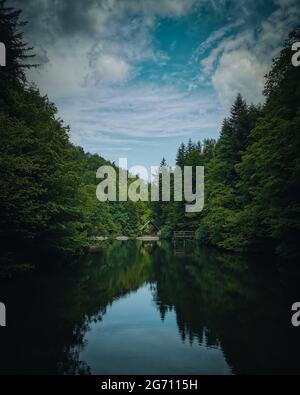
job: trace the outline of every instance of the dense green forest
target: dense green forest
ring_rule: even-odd
[[[4,246],[0,268],[13,266],[15,262],[25,264],[24,258],[15,260],[20,250],[25,257],[27,251],[77,255],[87,250],[90,236],[122,235],[135,236],[147,218],[153,217],[163,237],[170,237],[174,230],[194,230],[200,243],[216,246],[240,253],[265,250],[274,251],[286,258],[291,259],[299,257],[298,241],[300,236],[300,192],[299,188],[300,170],[300,68],[292,67],[292,43],[300,40],[300,29],[296,29],[290,36],[280,54],[273,62],[272,69],[266,78],[265,91],[266,101],[263,106],[248,105],[239,94],[228,118],[224,120],[219,140],[206,139],[202,142],[183,144],[179,147],[176,162],[178,166],[205,166],[205,207],[203,213],[186,215],[184,202],[154,202],[151,207],[142,202],[129,202],[101,203],[96,198],[96,170],[101,166],[109,163],[100,156],[87,153],[70,142],[69,129],[58,116],[56,107],[26,80],[26,69],[39,66],[34,64],[34,51],[24,41],[22,30],[25,24],[21,19],[21,11],[6,7],[4,0],[0,4],[0,36],[7,48],[7,66],[0,69],[0,236]]]
[[[4,248],[1,265],[14,265],[17,251],[22,251],[22,260],[16,260],[23,264],[25,252],[35,251],[57,253],[65,255],[82,253],[87,249],[89,236],[116,234],[135,235],[141,226],[146,208],[143,203],[124,202],[107,204],[99,202],[96,198],[96,171],[100,166],[110,164],[98,155],[92,155],[71,144],[69,137],[69,129],[57,115],[57,108],[45,97],[41,96],[37,88],[28,83],[26,76],[26,69],[32,67],[33,50],[24,41],[22,30],[25,24],[21,20],[20,11],[5,7],[5,2],[0,0],[0,36],[7,48],[7,66],[0,68],[0,235]]]
[[[154,203],[153,210],[157,222],[162,228],[162,233],[168,237],[174,230],[187,229],[196,231],[199,242],[238,252],[253,252],[267,251],[275,252],[286,259],[295,259],[299,257],[300,219],[300,68],[292,65],[292,44],[300,39],[300,27],[291,33],[278,57],[273,60],[272,69],[266,77],[264,93],[267,102],[262,106],[248,105],[240,94],[232,106],[230,116],[224,120],[220,136],[217,142],[209,140],[195,144],[190,140],[188,144],[180,146],[177,156],[177,166],[205,166],[205,208],[201,214],[185,215],[184,204],[174,202],[170,205],[165,203]]]

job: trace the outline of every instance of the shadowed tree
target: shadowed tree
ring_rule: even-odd
[[[0,0],[0,38],[6,48],[6,67],[0,67],[0,78],[2,81],[25,84],[26,82],[25,70],[36,66],[29,63],[29,59],[33,58],[35,55],[32,53],[33,47],[28,46],[24,39],[24,34],[22,30],[26,25],[28,23],[20,19],[22,11],[6,6],[6,0]]]

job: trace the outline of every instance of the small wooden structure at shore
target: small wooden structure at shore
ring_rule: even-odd
[[[100,236],[91,238],[91,240],[97,242],[101,241],[110,240],[126,241],[131,239],[149,242],[159,241],[160,237],[158,229],[153,222],[154,221],[149,220],[141,229],[138,237],[116,236]],[[174,241],[179,240],[196,240],[195,231],[175,231],[172,237]]]
[[[89,240],[96,242],[104,241],[109,240],[125,241],[130,240],[150,241],[159,241],[159,236],[143,235],[144,236],[132,237],[122,236],[108,237],[104,237],[100,236],[96,237],[93,237]]]
[[[175,231],[173,234],[173,239],[195,239],[196,237],[195,232],[193,231]]]

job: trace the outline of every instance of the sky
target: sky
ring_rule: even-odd
[[[264,77],[270,68],[272,60],[278,53],[289,32],[300,23],[300,3],[296,0],[78,0],[8,0],[8,4],[22,9],[24,19],[29,22],[26,28],[26,39],[35,47],[36,61],[42,66],[29,72],[28,78],[38,86],[42,94],[47,94],[58,108],[58,115],[71,129],[71,141],[85,149],[117,163],[119,158],[128,158],[129,165],[156,166],[164,156],[170,165],[174,165],[176,152],[181,142],[187,142],[190,137],[195,141],[218,137],[223,119],[229,112],[236,95],[240,92],[249,103],[263,103],[262,91],[264,84]]]

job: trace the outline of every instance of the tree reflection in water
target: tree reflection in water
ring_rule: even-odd
[[[180,253],[169,243],[147,243],[128,241],[104,244],[99,253],[89,255],[83,262],[57,273],[57,270],[32,275],[9,284],[1,284],[1,299],[5,302],[10,313],[9,330],[1,333],[0,342],[1,354],[0,373],[90,374],[91,370],[88,362],[82,359],[82,354],[86,347],[86,336],[93,324],[104,321],[108,309],[116,302],[149,284],[154,302],[163,325],[169,312],[174,312],[182,342],[189,343],[196,347],[200,346],[222,350],[228,365],[234,374],[265,373],[299,373],[300,365],[298,360],[299,346],[299,331],[290,325],[290,307],[299,297],[297,284],[300,279],[277,270],[267,262],[247,261],[187,243]]]

